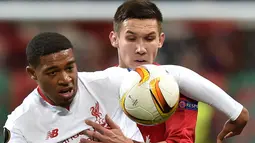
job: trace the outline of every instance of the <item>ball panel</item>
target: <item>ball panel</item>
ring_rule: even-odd
[[[168,113],[171,109],[171,108],[167,103],[159,87],[160,78],[156,78],[150,81],[150,89],[153,100],[155,104],[155,105],[159,111],[160,113],[161,111],[164,115],[164,113]]]
[[[136,72],[140,75],[141,79],[139,82],[139,86],[140,85],[144,83],[149,80],[150,74],[148,70],[142,66],[138,67],[135,69],[135,73]]]
[[[178,103],[180,95],[179,91],[179,87],[177,83],[173,77],[169,75],[163,75],[165,76],[161,76],[159,84],[159,88],[160,88],[165,100],[170,107],[172,107],[176,104],[174,103]]]
[[[131,109],[131,110],[126,108],[125,102],[127,98],[126,98],[128,94],[127,93],[123,95],[120,101],[120,104],[123,111],[129,118],[139,124],[146,125],[151,125],[155,124],[155,120],[150,120],[148,119],[152,119],[155,118],[156,114],[154,115],[152,114],[148,111],[140,107]],[[137,113],[141,114],[138,117]],[[137,118],[140,116],[142,118]],[[139,110],[139,112],[136,111]],[[148,120],[146,120],[147,118]],[[142,111],[144,112],[141,112]],[[134,114],[136,115],[133,115]]]
[[[153,65],[143,65],[144,68],[147,69],[147,70],[150,74],[150,79],[149,80],[156,78],[160,76],[168,74],[165,69],[159,66]]]
[[[168,117],[169,117],[177,110],[179,103],[179,99],[172,108],[172,110],[168,113]],[[167,117],[166,120],[168,119]]]
[[[157,115],[157,110],[154,104],[147,104],[149,103],[153,103],[150,93],[151,92],[147,89],[149,88],[144,88],[140,86],[137,86],[131,90],[127,94],[125,98],[125,107],[126,109],[129,113],[130,114],[137,117],[138,118],[148,119],[148,120],[152,118],[152,116],[148,114],[142,114],[145,112],[151,113],[153,116],[156,115]],[[143,110],[141,110],[139,109],[142,108]],[[145,109],[147,110],[145,111],[143,111]],[[143,95],[145,96],[140,96]]]

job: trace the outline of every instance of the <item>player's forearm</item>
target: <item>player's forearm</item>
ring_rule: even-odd
[[[198,75],[196,77],[194,74],[194,79],[192,83],[189,83],[193,86],[192,88],[187,86],[188,85],[183,84],[183,90],[180,90],[187,93],[187,95],[193,95],[189,97],[193,98],[198,99],[198,101],[201,101],[210,105],[211,105],[224,113],[232,120],[235,120],[240,114],[243,108],[243,106],[232,98],[225,92],[220,88],[208,80]]]
[[[188,97],[193,99],[199,101],[209,104],[226,114],[231,120],[235,120],[240,114],[243,108],[243,106],[232,98],[220,88],[208,80],[188,69],[181,67],[180,67],[179,71],[178,69],[179,74],[177,79],[178,81],[181,93]]]

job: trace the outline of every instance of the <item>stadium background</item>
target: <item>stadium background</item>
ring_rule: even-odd
[[[166,34],[166,41],[158,56],[157,61],[161,64],[178,64],[192,69],[215,83],[226,91],[234,98],[247,107],[250,112],[251,119],[243,133],[243,134],[231,140],[226,141],[226,143],[255,143],[255,127],[254,123],[255,107],[254,101],[255,85],[254,57],[255,51],[255,3],[251,1],[226,0],[202,1],[198,0],[194,1],[190,0],[170,0],[168,1],[156,1],[163,14],[165,21],[163,24],[163,29]],[[3,126],[9,113],[22,102],[27,95],[36,85],[25,73],[26,60],[25,55],[25,48],[28,41],[39,32],[46,31],[55,31],[66,35],[74,44],[78,66],[80,71],[91,71],[104,69],[117,63],[117,56],[116,49],[111,47],[108,37],[109,32],[112,30],[112,18],[117,7],[123,1],[64,1],[58,0],[54,1],[17,1],[1,0],[0,3],[0,125]],[[204,104],[199,103],[199,118],[197,130],[197,143],[213,143],[226,118],[223,114]],[[0,139],[2,141],[2,133]]]

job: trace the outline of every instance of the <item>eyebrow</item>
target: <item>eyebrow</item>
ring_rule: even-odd
[[[125,33],[132,34],[136,35],[137,34],[129,30]]]
[[[149,34],[146,35],[152,35],[157,33],[153,31],[154,32],[150,32]]]
[[[57,66],[52,66],[47,68],[46,67],[45,72],[52,70],[60,68]],[[77,61],[74,60],[69,61],[66,65],[68,66],[75,63]]]
[[[69,65],[74,64],[76,62],[74,59],[70,61],[66,64]]]
[[[132,34],[136,35],[137,34],[129,30],[125,33]],[[145,35],[152,35],[157,33],[154,31],[152,32],[151,32]]]
[[[52,66],[47,68],[43,71],[47,72],[55,69],[58,69],[58,67],[56,66]]]

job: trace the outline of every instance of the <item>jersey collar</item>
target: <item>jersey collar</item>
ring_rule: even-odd
[[[37,90],[42,99],[48,103],[53,106],[55,106],[55,104],[45,96],[39,86],[38,85]],[[67,109],[69,111],[70,110],[70,106],[64,108]]]

